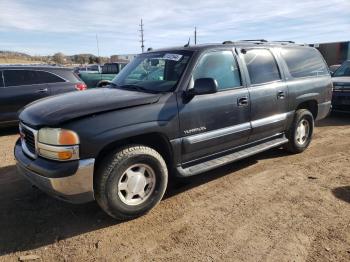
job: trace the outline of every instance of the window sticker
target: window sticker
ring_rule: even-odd
[[[178,61],[182,58],[182,55],[178,54],[174,54],[166,53],[163,57],[163,59],[169,60]]]

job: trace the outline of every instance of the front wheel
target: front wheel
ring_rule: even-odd
[[[304,151],[309,145],[311,141],[314,127],[314,119],[312,114],[309,110],[305,109],[300,109],[296,111],[294,119],[292,124],[290,128],[286,134],[289,141],[284,147],[287,151],[293,153],[300,153]]]
[[[146,213],[159,203],[165,192],[168,180],[168,173],[165,161],[159,153],[153,149],[142,145],[135,145],[123,148],[109,155],[102,161],[97,169],[96,175],[94,180],[95,194],[96,199],[101,208],[111,216],[120,220],[133,219]]]

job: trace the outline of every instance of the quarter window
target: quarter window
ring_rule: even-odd
[[[37,77],[37,82],[38,84],[49,83],[53,83],[66,82],[63,79],[51,73],[43,71],[36,71]]]
[[[284,48],[281,50],[281,54],[287,65],[290,73],[294,78],[307,77],[312,76],[325,75],[329,74],[327,67],[324,62],[319,52],[312,48],[307,48]]]
[[[246,51],[244,55],[244,59],[247,66],[248,71],[251,83],[252,84],[259,84],[271,82],[276,81],[281,79],[278,67],[276,61],[274,57],[270,51],[265,49],[251,49]]]
[[[193,74],[193,80],[201,78],[212,78],[216,80],[218,84],[218,89],[221,90],[228,89],[241,86],[241,82],[240,75],[236,59],[234,57],[231,51],[221,51],[219,52],[213,52],[205,54],[200,60]]]

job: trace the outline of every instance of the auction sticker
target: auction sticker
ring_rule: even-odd
[[[182,55],[178,54],[174,54],[166,53],[163,57],[163,59],[169,60],[178,61],[182,58]]]

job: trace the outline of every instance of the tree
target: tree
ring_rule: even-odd
[[[66,60],[65,57],[65,55],[63,53],[59,52],[57,53],[55,53],[52,58],[53,61],[58,64],[64,64]]]

